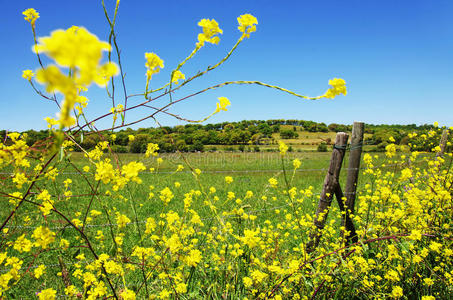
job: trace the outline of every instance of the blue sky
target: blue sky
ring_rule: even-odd
[[[349,95],[330,100],[308,102],[280,92],[257,86],[232,86],[208,92],[174,106],[170,112],[192,119],[201,119],[215,109],[217,97],[226,96],[232,103],[230,109],[213,117],[209,122],[237,121],[245,119],[299,119],[330,123],[351,124],[354,120],[377,124],[423,124],[437,121],[442,125],[453,126],[453,97],[451,91],[453,84],[453,1],[386,0],[372,1],[267,1],[131,1],[123,0],[120,5],[117,26],[118,41],[120,45],[128,95],[143,92],[145,81],[144,52],[155,52],[165,61],[165,69],[153,77],[152,86],[157,87],[168,80],[171,70],[192,51],[200,28],[196,23],[203,18],[215,18],[223,30],[219,45],[208,44],[181,70],[188,76],[215,63],[225,55],[240,35],[237,29],[237,16],[251,12],[258,20],[257,31],[237,49],[226,64],[187,86],[174,96],[181,97],[218,83],[234,80],[256,80],[281,86],[305,95],[320,95],[328,88],[328,80],[335,77],[345,78]],[[96,0],[62,1],[2,1],[2,18],[0,22],[0,35],[3,41],[0,50],[2,73],[0,81],[1,96],[0,129],[17,130],[44,129],[46,124],[43,118],[49,116],[53,117],[58,110],[51,102],[41,99],[21,76],[23,69],[37,70],[38,63],[31,50],[33,40],[30,25],[23,20],[22,11],[33,6],[40,14],[35,27],[39,36],[47,36],[53,30],[74,25],[83,26],[103,40],[108,39],[108,25],[103,14],[101,2]],[[87,108],[88,115],[93,118],[110,109],[110,103],[103,90],[93,85],[88,95],[90,102]],[[164,125],[176,125],[182,122],[161,115],[158,120]],[[128,121],[147,115],[151,110],[146,109],[128,115]],[[133,127],[148,127],[157,125],[149,120]],[[137,104],[142,98],[131,98],[129,104]],[[109,7],[113,8],[115,0],[105,0]],[[111,120],[97,124],[103,127],[110,125]],[[167,97],[155,105],[168,102]]]

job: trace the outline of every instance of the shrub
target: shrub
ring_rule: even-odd
[[[328,148],[326,143],[324,142],[322,142],[318,145],[317,150],[319,152],[327,152]]]

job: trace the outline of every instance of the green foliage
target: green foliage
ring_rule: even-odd
[[[280,137],[283,139],[290,139],[297,138],[299,136],[298,133],[293,130],[289,129],[281,129],[280,132]]]
[[[317,148],[317,151],[320,152],[327,152],[328,148],[326,143],[324,142],[323,142],[319,144]]]

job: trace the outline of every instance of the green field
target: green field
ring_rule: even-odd
[[[199,191],[199,196],[194,196],[192,206],[201,218],[204,230],[216,232],[220,223],[233,224],[240,233],[253,224],[259,228],[271,220],[272,224],[289,224],[287,216],[301,216],[314,214],[332,153],[306,152],[287,153],[283,159],[275,152],[243,153],[208,153],[164,154],[158,155],[164,161],[159,164],[156,157],[146,158],[142,155],[134,154],[103,155],[121,166],[132,161],[141,161],[148,169],[140,174],[143,183],[129,183],[121,192],[114,192],[109,184],[98,185],[94,175],[95,167],[91,164],[89,172],[81,171],[87,162],[82,153],[73,152],[60,161],[55,160],[60,173],[55,181],[42,179],[37,183],[40,189],[47,189],[55,200],[54,207],[69,220],[79,219],[85,224],[84,231],[97,253],[107,253],[120,259],[131,259],[121,255],[131,253],[135,247],[143,244],[146,220],[151,217],[158,220],[175,211],[183,217],[188,213],[184,211],[184,196],[191,191]],[[59,238],[68,240],[71,245],[81,245],[81,249],[74,248],[69,251],[63,251],[58,247],[39,253],[39,264],[46,265],[46,274],[42,277],[57,290],[64,290],[63,281],[54,282],[56,275],[64,269],[72,274],[82,264],[88,264],[93,261],[80,238],[80,234],[55,212],[44,217],[34,204],[25,203],[8,225],[8,236],[15,237],[32,232],[42,223],[58,234]],[[33,286],[39,290],[36,279],[26,275],[11,295],[28,296],[27,286]],[[299,191],[310,189],[312,194],[297,203],[289,200],[287,192],[293,186]],[[328,221],[338,232],[340,218],[338,204],[334,203]],[[167,206],[159,198],[161,191],[168,186],[175,196]],[[0,217],[3,221],[14,206],[2,200]],[[361,173],[358,185],[359,194],[366,190],[363,185],[370,183],[370,177]],[[70,189],[72,197],[64,197],[62,188],[66,179],[72,179]],[[124,228],[118,225],[117,212],[127,215],[130,219]],[[132,272],[125,278],[129,282],[143,282],[140,273]],[[286,253],[299,245],[298,240],[286,242],[281,252]],[[201,289],[201,281],[192,286],[194,295],[210,296]],[[24,259],[25,264],[31,271],[39,267],[31,256]],[[344,187],[348,158],[346,154],[339,183]],[[295,173],[291,161],[296,158],[303,163]],[[272,177],[278,180],[278,188],[272,188],[267,180]],[[215,200],[216,214],[209,208],[208,198]],[[376,162],[383,162],[386,155],[376,153]],[[383,168],[393,172],[400,170],[391,164]],[[96,242],[100,233],[107,238],[101,244]],[[236,290],[230,299],[243,294],[244,290]],[[202,169],[198,179],[191,173],[196,169]],[[118,237],[123,239],[120,251],[115,241]],[[231,184],[225,183],[225,176],[234,177]],[[91,216],[92,209],[103,213],[98,216]],[[244,218],[244,214],[256,218],[253,222]],[[181,172],[175,172],[179,164],[185,166]],[[199,234],[203,248],[204,238],[202,230]],[[63,261],[64,267],[56,261],[56,256]],[[202,273],[213,267],[206,264]],[[30,200],[36,202],[36,196],[31,194]],[[128,285],[136,291],[140,286]],[[86,254],[86,258],[77,257],[82,253]],[[151,291],[160,287],[149,287]],[[213,296],[220,290],[213,290]],[[233,191],[235,197],[229,197]],[[308,232],[304,229],[303,237]],[[227,273],[222,280],[227,280]],[[210,188],[215,187],[214,193]],[[159,282],[153,278],[152,282]]]

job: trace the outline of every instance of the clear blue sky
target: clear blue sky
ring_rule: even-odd
[[[442,125],[453,126],[453,98],[451,90],[453,83],[453,1],[400,0],[300,1],[236,1],[137,1],[123,0],[120,5],[117,32],[126,74],[126,82],[129,94],[143,92],[145,78],[144,52],[156,52],[165,62],[165,68],[152,79],[154,88],[168,79],[170,72],[193,48],[200,29],[196,23],[203,18],[215,18],[224,32],[219,46],[208,44],[181,70],[189,75],[216,63],[231,47],[239,36],[236,18],[241,14],[250,13],[256,16],[259,22],[256,32],[242,44],[226,64],[177,93],[176,97],[183,96],[207,86],[231,80],[257,80],[281,86],[306,95],[319,95],[328,88],[328,79],[335,77],[345,78],[349,94],[332,100],[308,102],[280,92],[261,87],[249,86],[233,86],[208,92],[175,106],[171,111],[188,118],[199,119],[213,111],[218,96],[226,96],[233,102],[229,111],[216,115],[209,122],[237,121],[245,119],[301,119],[321,122],[351,124],[354,120],[377,124],[420,124],[438,122]],[[26,80],[21,78],[21,71],[25,69],[37,70],[38,63],[31,50],[32,36],[30,27],[21,14],[24,9],[34,7],[41,15],[36,24],[38,36],[49,35],[52,30],[78,25],[83,26],[103,40],[107,40],[108,28],[100,2],[96,0],[60,1],[53,0],[13,1],[1,0],[2,16],[0,23],[1,90],[0,129],[21,130],[46,128],[44,117],[56,115],[57,107],[36,95]],[[92,87],[88,112],[93,117],[109,109],[109,101],[101,89]],[[159,118],[163,125],[173,125],[181,123],[166,117]],[[139,113],[129,114],[130,121],[151,111],[145,110]],[[156,126],[152,121],[147,121],[134,128]],[[112,9],[115,0],[105,0]],[[143,99],[130,99],[131,105]]]

